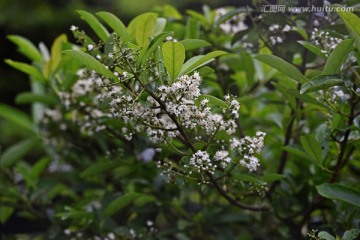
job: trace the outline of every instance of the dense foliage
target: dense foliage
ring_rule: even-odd
[[[253,8],[224,8],[214,9],[204,6],[202,13],[190,10],[183,15],[170,5],[137,16],[126,26],[113,13],[77,11],[94,32],[87,33],[75,25],[69,28],[77,41],[71,44],[65,34],[59,35],[49,49],[42,43],[37,49],[28,39],[13,34],[8,37],[29,60],[30,64],[7,59],[7,64],[29,75],[32,91],[19,94],[15,100],[20,104],[32,104],[31,116],[4,104],[0,104],[0,116],[20,130],[15,137],[20,140],[1,152],[0,171],[0,218],[2,237],[6,239],[182,239],[356,239],[360,234],[360,194],[359,187],[360,159],[360,71],[360,45],[359,16],[342,8],[326,13],[287,11],[277,13],[261,11],[263,4]]]

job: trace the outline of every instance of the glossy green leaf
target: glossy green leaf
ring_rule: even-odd
[[[34,45],[34,44],[27,39],[23,37],[16,35],[11,35],[7,38],[18,46],[18,51],[24,55],[31,60],[36,61],[42,61],[42,57],[40,52],[39,51]]]
[[[40,81],[44,82],[45,80],[43,75],[37,68],[33,66],[28,64],[7,59],[8,60],[5,60],[6,63],[16,69],[29,75],[33,80]]]
[[[320,237],[325,240],[336,240],[336,238],[330,234],[324,231],[322,231],[318,233],[318,237]]]
[[[136,199],[140,197],[143,194],[132,192],[128,193],[127,193],[117,198],[111,202],[110,203],[106,208],[104,212],[105,217],[109,217],[119,211],[133,203]]]
[[[180,41],[180,42],[184,47],[186,51],[194,50],[194,49],[210,46],[212,45],[208,42],[204,40],[198,39],[187,39]]]
[[[58,103],[57,99],[51,95],[33,94],[35,93],[30,92],[26,92],[24,93],[20,93],[20,94],[16,96],[15,102],[19,104],[26,104],[38,102],[53,106],[54,105]]]
[[[182,44],[181,44],[177,42],[167,41],[169,42],[164,43],[162,47],[162,52],[164,64],[166,68],[170,75],[171,80],[174,81],[178,76],[183,65],[185,58],[185,50]]]
[[[326,57],[319,47],[318,47],[315,45],[306,41],[298,41],[298,43],[302,45],[302,46],[318,56],[323,58],[325,59]]]
[[[107,30],[94,15],[86,11],[82,10],[78,10],[77,12],[78,12],[83,20],[85,20],[94,31],[100,39],[105,43],[110,34],[109,33]]]
[[[171,35],[171,32],[164,32],[166,33],[162,33],[155,37],[150,43],[148,47],[145,52],[140,55],[141,60],[141,64],[145,61],[147,61],[150,57],[153,52],[161,45],[166,38],[167,36]]]
[[[346,39],[337,45],[328,58],[328,59],[324,67],[323,74],[327,75],[332,74],[339,73],[341,68],[342,64],[344,64],[346,60],[349,53],[353,50],[353,46],[354,40],[352,39]]]
[[[350,80],[344,75],[339,74],[336,74],[332,75],[320,75],[312,79],[311,81],[307,82],[301,87],[300,94],[317,91],[320,90],[325,90],[331,88],[329,87],[338,86],[352,86],[352,84]]]
[[[278,181],[284,179],[285,177],[284,175],[275,173],[268,173],[264,174],[261,178],[262,181],[268,183]]]
[[[308,80],[296,67],[282,59],[274,55],[268,54],[260,54],[255,56],[255,60],[256,59],[267,64],[276,69],[282,73],[300,83],[304,83],[308,81]]]
[[[189,17],[187,21],[186,27],[185,30],[185,39],[198,39],[199,37],[199,31],[200,27],[199,22],[194,19],[195,18]]]
[[[51,61],[50,67],[51,65],[51,71],[55,71],[59,65],[62,59],[62,47],[63,43],[68,42],[67,37],[64,33],[56,38],[51,48],[51,58],[50,63]]]
[[[139,15],[132,20],[129,24],[127,28],[127,30],[131,39],[133,42],[134,43],[138,41],[137,38],[141,39],[146,39],[150,36],[151,36],[153,32],[153,28],[151,29],[147,29],[145,33],[141,33],[139,29],[139,26],[142,25],[142,29],[146,26],[146,22],[148,22],[148,24],[152,24],[150,22],[152,21],[154,27],[156,17],[157,19],[158,14],[150,12],[148,13],[144,13]],[[136,36],[137,34],[139,36],[137,37]],[[143,37],[146,35],[146,37],[144,38]]]
[[[108,69],[101,63],[95,59],[95,58],[88,54],[80,51],[72,50],[67,50],[63,51],[63,53],[68,56],[77,61],[83,64],[90,69],[91,69],[101,74],[105,77],[112,79],[117,80],[117,77]]]
[[[360,229],[353,229],[345,231],[345,233],[343,235],[342,240],[353,240],[358,239],[359,236],[360,238]]]
[[[1,156],[0,161],[0,166],[5,167],[10,167],[27,154],[35,147],[40,144],[40,139],[37,137],[33,137],[35,138],[30,138],[22,141],[16,144],[5,150]]]
[[[227,104],[222,100],[214,96],[210,95],[209,95],[204,94],[200,95],[196,101],[199,105],[200,103],[203,99],[208,99],[210,104],[224,108],[228,108],[228,104]]]
[[[356,40],[357,44],[357,46],[360,50],[360,28],[359,30],[360,22],[360,18],[355,14],[351,12],[347,11],[339,11],[337,12],[344,22],[349,29],[353,36]]]
[[[0,117],[12,122],[23,128],[31,131],[35,131],[35,127],[32,122],[28,115],[21,111],[15,108],[8,106],[4,104],[0,104]]]
[[[314,137],[310,135],[305,135],[307,136],[302,136],[300,139],[300,141],[305,151],[314,159],[320,164],[321,164],[322,158],[322,147],[320,143]]]
[[[164,31],[165,27],[166,27],[167,21],[165,18],[156,18],[155,20],[155,24],[153,30],[153,35],[156,36],[160,34]]]
[[[184,64],[182,69],[181,70],[180,75],[184,75],[189,73],[206,64],[212,61],[217,57],[227,54],[226,52],[217,50],[219,51],[214,51],[209,53],[204,56],[201,55],[199,56],[194,57],[190,59]]]
[[[140,21],[136,29],[135,34],[136,43],[140,46],[142,47],[146,47],[149,45],[150,39],[149,39],[153,34],[153,32],[155,24],[155,19],[152,15],[148,15],[143,21]]]
[[[360,207],[360,191],[357,189],[347,186],[340,184],[335,184],[325,183],[320,185],[316,186],[316,188],[319,194],[324,197],[330,199],[342,201],[351,204],[355,206]]]
[[[113,14],[108,12],[99,12],[95,14],[98,16],[106,22],[106,24],[110,26],[114,31],[122,40],[124,42],[128,42],[130,39],[129,34],[126,27],[125,26],[122,21]]]

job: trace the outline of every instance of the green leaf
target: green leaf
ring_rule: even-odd
[[[262,181],[268,183],[278,181],[284,179],[285,177],[284,175],[275,173],[266,173],[268,174],[264,174],[261,178]]]
[[[187,21],[187,23],[185,31],[185,39],[195,39],[199,38],[199,27],[200,29],[199,23],[198,21],[191,17],[189,17]]]
[[[0,104],[0,117],[4,117],[3,118],[16,124],[19,126],[24,128],[33,132],[35,132],[35,127],[32,122],[28,115],[22,112],[15,108],[8,106],[4,104]]]
[[[96,15],[103,19],[106,23],[108,25],[112,28],[117,35],[121,38],[123,42],[128,42],[130,39],[130,37],[126,27],[125,26],[122,21],[113,14],[108,12],[100,12],[96,13]]]
[[[105,217],[109,217],[134,202],[134,200],[135,200],[141,196],[142,196],[142,194],[133,192],[129,192],[131,193],[127,193],[117,198],[110,203],[106,208],[104,212]]]
[[[31,42],[27,39],[23,37],[15,35],[11,35],[7,38],[18,46],[18,51],[27,57],[31,60],[36,61],[42,61],[42,56],[40,52],[38,50],[33,44],[32,42]]]
[[[38,179],[41,174],[41,172],[42,174],[50,162],[52,160],[49,158],[44,158],[42,159],[41,159],[37,162],[36,163],[31,169],[30,175],[32,179]]]
[[[322,147],[320,143],[314,137],[310,135],[305,135],[307,136],[302,136],[300,139],[300,141],[305,151],[314,159],[321,165],[322,157]]]
[[[0,205],[0,223],[3,224],[7,221],[14,211],[14,208],[6,206]]]
[[[308,80],[296,67],[282,59],[276,56],[269,54],[260,54],[254,57],[256,59],[267,64],[281,72],[291,78],[300,83],[304,83],[308,81]]]
[[[93,212],[83,211],[70,211],[72,212],[59,213],[54,216],[61,218],[61,220],[74,219],[92,219],[94,218],[94,214]]]
[[[199,48],[210,46],[212,45],[208,42],[200,39],[186,39],[179,42],[184,46],[185,50],[186,51],[193,50]]]
[[[342,64],[344,64],[347,57],[349,53],[353,50],[353,46],[354,40],[352,39],[346,39],[341,42],[341,43],[337,45],[330,55],[324,67],[323,74],[327,75],[332,74],[339,73],[341,68]]]
[[[110,34],[109,33],[107,30],[99,21],[95,16],[88,12],[83,10],[79,10],[76,12],[78,12],[83,20],[85,20],[94,31],[100,39],[105,43]]]
[[[67,50],[63,51],[64,54],[83,64],[87,67],[101,74],[105,77],[110,78],[115,80],[119,79],[108,69],[101,63],[95,59],[95,58],[88,54],[80,51],[72,50]]]
[[[204,56],[201,55],[199,56],[194,57],[188,60],[183,66],[183,67],[180,72],[180,75],[184,75],[191,72],[204,65],[214,60],[215,58],[216,57],[227,54],[226,52],[217,50],[219,51],[214,51],[209,53]]]
[[[33,137],[35,138],[30,138],[22,141],[12,146],[5,151],[2,155],[0,159],[0,166],[5,167],[11,167],[15,162],[19,160],[27,154],[35,147],[40,144],[40,139],[37,137]]]
[[[163,13],[164,17],[172,19],[182,19],[182,15],[180,14],[176,8],[168,4],[166,4],[163,8]]]
[[[164,30],[166,26],[167,20],[164,18],[156,18],[155,23],[153,30],[153,35],[156,36],[162,33]]]
[[[63,43],[68,42],[67,37],[64,33],[56,38],[51,48],[51,59],[50,61],[51,71],[55,71],[59,65],[62,59],[62,47]]]
[[[314,77],[311,81],[307,82],[301,87],[300,94],[302,94],[315,91],[329,89],[330,87],[337,86],[352,86],[352,82],[349,80],[347,76],[339,74],[335,74],[333,75],[321,75]]]
[[[340,184],[335,184],[326,183],[316,186],[318,193],[322,196],[326,198],[337,200],[344,202],[360,207],[360,191],[351,187]]]
[[[311,156],[310,156],[304,151],[298,147],[296,146],[284,146],[286,147],[282,147],[282,149],[301,158],[302,159],[304,159],[313,160]]]
[[[335,240],[335,237],[328,233],[324,231],[322,231],[318,233],[318,237],[320,237],[325,240]]]
[[[339,16],[340,16],[345,23],[348,28],[353,35],[357,41],[357,46],[360,50],[360,28],[359,30],[360,22],[360,18],[355,14],[351,12],[347,11],[338,11]]]
[[[229,20],[233,17],[240,14],[241,13],[246,13],[247,11],[247,9],[245,8],[240,8],[232,10],[221,16],[215,21],[214,25],[218,27],[221,24],[227,21],[228,20]]]
[[[183,65],[185,58],[185,50],[182,44],[181,44],[177,42],[167,41],[169,42],[164,43],[162,47],[162,52],[164,64],[166,68],[170,75],[171,80],[174,81],[178,76]]]
[[[45,82],[45,79],[42,73],[35,67],[31,65],[24,63],[15,61],[8,59],[6,59],[5,62],[9,65],[18,70],[27,74],[35,80],[43,82]]]
[[[287,92],[289,94],[297,98],[298,98],[303,101],[309,103],[328,109],[328,107],[307,94],[303,93],[301,93],[296,89],[288,89]],[[307,84],[306,82],[304,85]]]
[[[352,240],[357,239],[359,238],[356,238],[360,236],[360,229],[353,229],[345,231],[344,236],[343,234],[342,240]]]
[[[127,28],[127,30],[131,39],[131,40],[135,40],[139,45],[138,40],[140,41],[142,39],[147,39],[147,41],[149,41],[148,37],[152,35],[153,31],[153,28],[155,24],[155,19],[157,18],[158,14],[149,12],[150,13],[144,13],[139,15],[132,20],[129,24]],[[145,33],[141,33],[141,29],[145,30],[144,29],[144,26],[146,26],[146,23],[150,25],[151,25],[151,20],[153,25],[151,29],[147,29]],[[139,26],[142,25],[142,27]]]
[[[204,99],[208,99],[210,104],[211,104],[224,108],[228,108],[228,105],[222,100],[214,96],[210,95],[203,94],[201,95],[200,95],[196,101],[198,103],[199,103]]]
[[[149,46],[144,53],[140,55],[141,63],[141,64],[145,61],[149,59],[151,55],[157,48],[166,38],[167,36],[171,35],[171,32],[165,32],[163,33],[162,33],[157,36],[151,41]]]
[[[51,95],[35,94],[31,92],[26,92],[24,93],[20,93],[20,94],[16,96],[15,102],[18,104],[27,104],[31,103],[38,102],[53,106],[54,104],[55,106],[58,102],[56,98]]]
[[[243,30],[236,33],[234,35],[232,38],[231,45],[235,45],[233,44],[240,40],[246,35],[252,31],[253,29],[254,28],[250,28]]]
[[[326,59],[326,57],[322,51],[321,53],[321,49],[315,45],[310,43],[306,41],[298,41],[298,43],[302,45],[304,47],[318,56],[323,58]]]
[[[147,16],[143,21],[140,21],[136,29],[135,34],[136,43],[140,46],[142,47],[146,47],[148,46],[150,41],[149,37],[153,35],[153,32],[155,24],[155,18],[151,15]]]
[[[96,163],[90,166],[83,171],[80,176],[84,178],[87,177],[101,174],[102,173],[109,170],[114,169],[120,165],[122,164],[120,162],[116,162],[106,161],[107,162],[102,162]]]
[[[254,183],[258,183],[260,184],[265,183],[260,179],[256,176],[257,175],[247,173],[243,173],[241,174],[233,175],[232,177],[237,180],[242,181]]]

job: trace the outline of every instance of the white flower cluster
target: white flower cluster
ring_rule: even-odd
[[[277,24],[273,24],[269,26],[269,30],[273,35],[272,34],[269,38],[272,45],[277,45],[275,44],[283,43],[286,37],[284,34],[285,32],[289,32],[291,30],[291,26],[287,25],[286,24],[283,28],[281,25]]]
[[[260,153],[264,145],[264,139],[266,134],[262,132],[257,132],[255,137],[251,137],[247,136],[239,140],[235,138],[231,139],[230,142],[231,142],[230,149],[238,153],[241,157],[240,161],[239,159],[239,164],[249,169],[249,171],[256,171],[257,167],[261,164],[259,164],[259,159],[255,156],[253,155],[256,153]]]
[[[310,41],[321,48],[321,52],[326,56],[330,56],[329,55],[332,51],[343,39],[338,37],[332,36],[331,37],[330,32],[326,31],[323,31],[316,28],[315,27],[311,34]]]
[[[209,154],[205,151],[202,151],[200,150],[195,153],[194,153],[190,159],[189,163],[190,167],[196,169],[198,173],[200,173],[204,171],[207,172],[214,174],[215,168],[216,170],[216,165],[214,165],[210,159],[210,158]],[[190,174],[192,174],[191,169],[189,173]],[[184,167],[188,167],[186,164]]]
[[[218,26],[227,34],[233,34],[243,30],[245,30],[249,27],[245,24],[246,15],[244,14],[238,14],[229,19],[223,23],[222,23]],[[218,8],[216,11],[215,20],[219,19],[219,18],[224,15],[229,11],[224,8]]]

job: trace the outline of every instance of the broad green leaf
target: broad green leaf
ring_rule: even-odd
[[[186,51],[193,50],[199,48],[210,46],[212,45],[208,42],[200,39],[186,39],[179,42],[184,46],[185,50]]]
[[[31,131],[35,132],[35,127],[32,122],[28,115],[15,108],[8,106],[4,104],[0,104],[0,117],[1,117],[16,124],[21,127]]]
[[[342,240],[353,240],[358,239],[358,238],[360,235],[360,229],[353,229],[345,231],[344,236],[343,234]]]
[[[21,93],[16,96],[15,102],[19,104],[26,104],[33,103],[37,102],[46,104],[52,106],[57,104],[58,103],[57,99],[53,96],[51,95],[39,94],[35,94],[31,92],[23,92],[25,93]]]
[[[141,54],[143,55],[140,55],[141,60],[141,64],[145,61],[149,59],[151,55],[166,38],[167,36],[171,35],[171,32],[164,32],[157,36],[151,41],[149,46],[144,53]]]
[[[236,180],[248,182],[261,184],[264,183],[264,182],[255,175],[247,173],[244,173],[240,174],[232,175],[232,178],[236,179]]]
[[[87,177],[101,174],[102,173],[109,170],[114,169],[120,165],[121,165],[121,162],[117,162],[105,161],[103,162],[99,162],[90,166],[83,171],[80,176],[84,178]]]
[[[298,41],[299,45],[300,44],[304,47],[318,56],[323,58],[326,59],[326,57],[322,51],[321,53],[321,49],[315,45],[306,41]]]
[[[357,189],[347,186],[340,184],[335,184],[325,183],[320,185],[316,186],[318,193],[322,196],[326,198],[342,201],[356,206],[360,208],[360,191]]]
[[[268,54],[260,54],[254,57],[256,59],[269,65],[276,69],[282,73],[295,80],[300,83],[304,83],[308,81],[308,80],[296,67],[282,59],[274,55]]]
[[[349,80],[347,76],[339,74],[336,74],[332,75],[320,75],[312,79],[311,81],[307,82],[301,87],[300,94],[317,91],[320,90],[325,90],[331,88],[329,87],[338,86],[348,86],[348,87],[352,86],[352,82]]]
[[[27,39],[23,37],[15,35],[11,35],[7,38],[18,46],[18,51],[27,57],[31,60],[36,61],[42,61],[42,57],[40,52],[39,51],[34,45],[34,44]]]
[[[6,63],[14,68],[27,74],[31,77],[34,79],[32,80],[40,81],[44,82],[45,80],[43,75],[37,68],[33,66],[28,64],[7,59],[8,60],[5,60]]]
[[[0,166],[5,167],[11,167],[15,162],[19,160],[27,154],[35,147],[40,144],[40,139],[37,137],[33,137],[35,138],[30,138],[22,141],[16,144],[5,150],[1,156],[0,161]]]
[[[339,73],[341,68],[342,64],[344,64],[346,60],[349,53],[353,50],[353,46],[354,40],[352,39],[346,39],[337,45],[328,58],[328,59],[324,67],[323,74],[327,75],[332,74]]]
[[[113,14],[108,12],[99,12],[95,14],[98,16],[106,22],[122,40],[124,42],[128,42],[130,39],[129,34],[126,27],[125,26],[122,21]]]
[[[146,47],[148,46],[150,41],[149,37],[153,35],[153,32],[155,24],[155,19],[151,14],[144,19],[138,23],[135,33],[135,37],[136,41],[137,44],[142,47]]]
[[[132,20],[129,24],[127,28],[127,31],[131,40],[137,41],[136,36],[136,32],[141,31],[139,30],[139,26],[140,24],[144,26],[144,23],[148,20],[152,19],[154,25],[155,23],[155,19],[157,18],[158,14],[150,12],[148,13],[144,13],[139,15]],[[151,29],[151,34],[149,30],[147,30],[147,34],[151,35],[153,31],[153,29]],[[139,32],[139,36],[137,37],[140,37],[141,33]],[[133,43],[135,43],[134,41]]]
[[[101,74],[105,77],[117,80],[117,77],[108,69],[101,63],[95,59],[95,58],[88,54],[80,51],[72,50],[67,50],[63,51],[64,54],[83,64],[87,67]]]
[[[222,100],[214,96],[210,95],[209,95],[204,94],[200,95],[196,101],[199,105],[200,103],[203,99],[208,99],[210,104],[211,104],[224,108],[228,108],[228,105]]]
[[[305,159],[312,160],[312,157],[310,156],[304,151],[298,147],[296,146],[285,146],[283,147],[282,148],[282,149],[288,152],[301,158],[301,159]]]
[[[109,37],[109,33],[107,30],[99,21],[95,16],[88,12],[83,10],[79,10],[76,12],[78,12],[83,20],[85,20],[94,31],[100,39],[104,42],[106,42],[107,38]]]
[[[350,30],[350,31],[353,35],[357,41],[357,46],[360,50],[360,28],[359,30],[360,22],[360,18],[355,14],[351,12],[347,11],[339,11],[337,12],[342,19]]]
[[[273,173],[266,173],[268,174],[264,174],[261,178],[262,181],[268,183],[278,181],[285,178],[285,176],[281,174]]]
[[[55,71],[59,65],[62,59],[62,47],[63,43],[67,42],[67,36],[64,34],[63,34],[56,38],[51,48],[51,61],[50,59],[51,65],[51,71]]]
[[[142,194],[133,192],[129,192],[131,193],[127,193],[117,198],[111,202],[110,203],[106,208],[104,212],[105,217],[109,217],[122,209],[126,207],[132,203],[138,198],[141,196],[142,196]]]
[[[170,75],[171,81],[174,81],[178,76],[183,65],[185,58],[185,50],[182,44],[181,44],[177,42],[167,41],[169,42],[164,43],[162,47],[162,52],[164,64],[166,68]]]
[[[189,73],[206,64],[214,60],[215,58],[216,57],[227,54],[226,52],[217,50],[219,51],[214,51],[209,53],[204,56],[201,55],[199,56],[194,57],[190,59],[186,62],[181,70],[180,75],[183,75]]]
[[[198,39],[199,37],[199,27],[200,29],[199,23],[198,21],[191,17],[189,17],[187,21],[187,23],[185,31],[185,39]]]
[[[182,15],[180,14],[176,8],[168,4],[166,4],[163,8],[163,13],[164,17],[172,19],[182,19]]]
[[[322,148],[321,143],[318,142],[314,137],[310,135],[305,135],[307,136],[302,136],[300,139],[300,141],[305,151],[314,159],[321,165],[322,159]]]
[[[215,21],[214,25],[218,27],[221,24],[227,21],[228,20],[229,20],[236,15],[238,15],[242,13],[246,13],[248,10],[245,8],[240,8],[232,10],[221,16]]]
[[[322,231],[318,233],[318,237],[320,237],[325,240],[336,240],[336,238],[330,234],[324,231]]]
[[[199,69],[198,70],[199,75],[203,78],[215,72],[216,71],[212,68],[207,66],[203,66],[205,67],[202,67]]]
[[[167,20],[164,18],[156,18],[155,23],[153,30],[153,34],[151,35],[156,36],[162,33],[164,30],[166,26]]]
[[[208,29],[210,26],[205,16],[195,11],[191,10],[187,10],[186,13],[191,16],[192,16],[193,20],[190,21],[196,22],[195,21],[195,19],[199,21],[204,27],[206,29]],[[196,37],[190,37],[193,38],[198,38]]]

